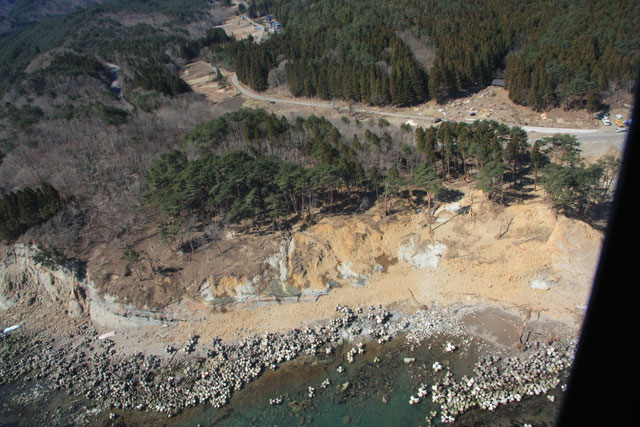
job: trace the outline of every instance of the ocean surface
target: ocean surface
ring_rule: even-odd
[[[418,346],[410,344],[403,332],[385,345],[361,338],[337,347],[333,354],[306,355],[282,364],[275,372],[269,369],[234,395],[226,406],[217,409],[206,403],[187,409],[173,417],[151,411],[121,410],[102,410],[92,401],[62,392],[49,392],[42,381],[18,382],[0,388],[0,426],[66,425],[173,426],[333,426],[427,426],[430,413],[439,409],[431,400],[430,394],[415,405],[409,405],[410,396],[417,396],[421,384],[431,393],[431,386],[442,379],[444,371],[450,370],[454,377],[473,376],[474,363],[489,355],[505,355],[514,351],[513,346],[491,344],[477,336],[440,334],[424,340]],[[551,394],[556,399],[553,403],[545,396],[528,397],[519,402],[501,406],[496,411],[473,409],[457,417],[454,426],[553,426],[563,395],[559,385]],[[365,353],[356,355],[353,363],[348,363],[347,354],[359,341],[364,343]],[[431,366],[438,361],[446,369],[436,373]],[[459,347],[453,352],[445,352],[448,341]],[[431,418],[433,425],[442,425],[439,415]],[[271,405],[270,399],[282,399],[281,404]],[[309,386],[315,388],[314,396],[309,396]],[[338,373],[338,366],[344,367],[344,372]],[[9,407],[3,403],[13,401]]]
[[[424,342],[410,353],[402,336],[397,336],[394,340],[383,345],[367,341],[365,354],[357,355],[354,363],[347,363],[346,354],[353,346],[352,342],[334,355],[305,356],[285,364],[276,371],[268,371],[235,395],[225,407],[216,409],[207,404],[191,408],[172,418],[145,412],[118,412],[124,425],[253,426],[418,426],[429,425],[425,418],[439,406],[431,402],[430,395],[414,405],[409,404],[410,395],[416,396],[421,383],[429,387],[437,380],[431,366],[435,360],[449,368],[456,377],[473,374],[473,365],[479,358],[492,352],[491,346],[476,339],[460,346],[458,352],[446,353],[443,349],[448,341],[460,341],[459,337],[451,338],[444,336]],[[467,426],[552,426],[560,406],[562,394],[559,388],[554,391],[555,403],[542,396],[529,397],[519,402],[500,407],[493,412],[476,409],[459,416],[454,425]],[[282,404],[270,405],[269,400],[277,397],[282,397]],[[308,397],[308,386],[316,387],[314,397]],[[415,358],[415,362],[405,364],[405,357]],[[330,385],[323,389],[320,385],[328,378]],[[437,416],[432,425],[442,425]],[[337,366],[345,368],[343,373],[337,373]]]

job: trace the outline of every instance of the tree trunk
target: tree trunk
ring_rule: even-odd
[[[291,194],[290,197],[293,207],[293,209],[296,215],[300,215],[299,214],[297,206],[295,194]]]
[[[428,206],[428,218],[429,232],[431,235],[432,231],[432,216],[431,207],[432,195],[429,191],[427,194]]]

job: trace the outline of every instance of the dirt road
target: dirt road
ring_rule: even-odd
[[[617,133],[614,127],[603,127],[599,129],[587,129],[531,126],[520,126],[530,134],[530,138],[542,137],[557,133],[566,134],[575,134],[585,150],[593,154],[601,154],[613,148],[621,151],[626,139],[626,133]],[[316,108],[324,108],[334,110],[343,107],[341,103],[335,102],[319,102],[261,95],[242,85],[237,79],[237,75],[233,74],[231,80],[233,85],[244,95],[250,98],[271,103],[288,104]],[[411,120],[423,125],[432,125],[436,117],[395,112],[360,108],[352,108],[348,111],[355,113],[360,113],[399,118],[406,120]],[[475,119],[466,119],[465,121],[471,122]]]

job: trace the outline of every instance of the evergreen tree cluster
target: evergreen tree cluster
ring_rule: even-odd
[[[584,108],[594,111],[598,109],[602,92],[612,87],[630,90],[640,68],[640,34],[637,23],[631,23],[640,13],[640,4],[636,2],[601,1],[597,2],[581,2],[576,5],[566,5],[559,14],[545,16],[546,25],[530,36],[523,48],[508,57],[505,70],[506,87],[510,92],[510,98],[515,102],[541,110],[551,107]]]
[[[227,35],[225,31],[221,28],[218,27],[207,30],[205,36],[199,39],[186,41],[180,46],[180,53],[182,57],[188,60],[191,60],[199,56],[202,49],[206,47],[213,49],[224,49],[227,44],[236,42],[234,38]]]
[[[522,183],[522,176],[528,169],[530,148],[528,144],[526,132],[518,127],[510,127],[494,121],[477,121],[471,124],[460,122],[445,122],[439,126],[416,130],[416,144],[418,149],[424,156],[426,165],[434,167],[445,180],[461,178],[468,180],[475,176],[479,188],[486,192],[489,198],[501,203],[504,201],[504,180],[506,171],[511,171],[510,177],[513,185],[518,185],[518,178]]]
[[[250,41],[239,44],[236,51],[235,66],[239,79],[256,90],[267,89],[267,77],[270,70],[283,60],[287,60],[287,78],[292,93],[296,96],[319,97],[325,99],[342,99],[363,102],[373,105],[391,104],[401,106],[411,105],[428,100],[428,79],[426,71],[418,64],[409,48],[381,16],[372,16],[370,22],[365,22],[352,10],[343,6],[341,9],[322,8],[322,14],[313,8],[301,19],[318,20],[326,25],[319,27],[317,22],[311,27],[298,26],[257,45]]]
[[[104,75],[104,67],[95,57],[75,54],[73,53],[68,52],[54,57],[48,66],[44,70],[45,74],[64,75],[88,75],[95,78],[102,78]]]
[[[161,156],[149,173],[147,199],[152,204],[160,208],[165,215],[172,217],[195,215],[203,219],[221,215],[229,223],[238,223],[244,220],[267,220],[276,222],[279,218],[293,214],[301,215],[313,207],[329,206],[332,192],[349,184],[350,171],[335,165],[322,164],[311,168],[283,161],[273,156],[257,158],[244,151],[234,151],[219,155],[208,155],[189,162],[183,153],[175,151]]]
[[[478,121],[471,124],[459,122],[443,122],[440,126],[415,129],[415,151],[410,144],[399,151],[387,129],[390,125],[381,120],[378,126],[384,130],[381,136],[367,128],[361,138],[354,134],[352,141],[346,141],[328,120],[314,116],[289,120],[261,110],[240,109],[199,125],[184,137],[182,150],[163,154],[154,164],[147,177],[148,189],[145,196],[147,202],[159,209],[170,224],[181,223],[183,218],[192,217],[205,221],[215,217],[232,224],[277,225],[281,219],[301,218],[319,210],[331,212],[350,204],[352,192],[375,190],[376,198],[383,187],[385,211],[390,212],[393,200],[407,189],[424,191],[429,213],[433,202],[443,190],[443,182],[458,179],[473,181],[496,203],[506,203],[507,186],[518,190],[526,182],[536,184],[539,176],[550,202],[560,211],[585,216],[590,208],[604,202],[617,168],[617,159],[587,167],[582,160],[576,136],[558,134],[529,145],[526,132],[518,127],[509,127],[494,121]],[[376,156],[388,157],[390,153],[401,158],[383,160],[384,167],[370,159]]]
[[[39,121],[45,115],[41,108],[27,104],[23,105],[19,108],[8,102],[0,110],[0,118],[7,119],[10,125],[15,129],[28,133],[33,125]]]
[[[379,25],[360,35],[354,41],[354,46],[363,46],[363,50],[355,53],[343,45],[338,51],[337,58],[301,58],[287,63],[287,77],[292,94],[296,96],[317,97],[324,99],[341,99],[364,102],[371,105],[391,105],[404,106],[413,105],[428,100],[427,81],[427,74],[414,59],[410,50],[406,45],[388,26]],[[361,62],[354,59],[354,55],[364,54],[369,60]]]
[[[147,200],[169,217],[192,215],[204,218],[220,215],[230,222],[236,223],[246,219],[276,219],[293,213],[300,215],[314,207],[325,205],[330,210],[334,203],[334,195],[345,189],[349,191],[363,184],[366,178],[363,168],[357,160],[357,153],[346,144],[337,129],[326,119],[313,116],[306,119],[299,117],[292,123],[261,110],[242,109],[222,116],[198,126],[185,137],[183,145],[186,150],[198,148],[201,154],[190,162],[182,151],[176,151],[163,155],[152,167],[147,178],[148,185]],[[229,140],[242,139],[243,144],[233,143],[234,150],[228,151]],[[299,159],[295,161],[283,160],[287,157]]]
[[[489,85],[511,46],[511,15],[505,14],[504,7],[505,1],[499,1],[498,4],[459,2],[448,3],[436,2],[435,7],[424,11],[422,16],[416,19],[414,26],[418,26],[420,34],[429,38],[437,48],[434,62],[429,74],[429,89],[433,98],[440,102],[468,91],[474,91]]]
[[[152,90],[160,92],[170,96],[174,96],[192,91],[189,85],[179,77],[166,70],[162,64],[154,63],[142,66],[137,72],[133,81],[134,87],[140,87],[146,90]]]
[[[274,58],[275,52],[263,47],[263,45],[256,45],[251,38],[235,45],[235,50],[234,67],[239,80],[248,85],[255,90],[260,91],[267,89],[267,78],[269,70],[277,64]]]
[[[255,13],[273,13],[287,30],[255,48],[241,52],[237,68],[256,63],[242,80],[256,89],[263,89],[269,69],[283,58],[289,61],[288,72],[289,84],[294,95],[355,100],[375,104],[409,105],[434,98],[439,102],[486,86],[495,78],[504,76],[513,101],[539,110],[554,107],[597,109],[604,91],[617,88],[631,90],[640,66],[640,30],[635,19],[640,13],[640,4],[634,1],[540,0],[525,2],[514,0],[489,0],[481,2],[458,0],[400,0],[391,2],[378,0],[252,0],[249,10]],[[428,73],[417,64],[403,42],[394,39],[408,28],[414,36],[435,48],[435,55]]]
[[[99,101],[88,104],[66,104],[58,109],[60,110],[54,117],[54,119],[72,120],[84,117],[95,116],[99,117],[108,125],[120,125],[127,122],[130,117],[130,113],[126,110],[113,106],[106,105]]]
[[[344,163],[361,174],[362,167],[357,162],[357,150],[346,142],[338,130],[327,119],[313,115],[307,118],[298,117],[292,124],[283,116],[279,118],[273,113],[269,114],[264,110],[240,109],[196,126],[182,141],[182,146],[185,151],[199,155],[210,153],[222,153],[232,150],[246,151],[257,157],[264,157],[274,155],[282,159],[291,159],[309,164],[330,163]]]
[[[63,202],[55,188],[48,184],[43,184],[39,189],[27,188],[18,191],[5,194],[0,200],[0,239],[9,241],[14,240],[30,228],[46,221],[57,213],[63,207]]]
[[[619,160],[608,156],[594,164],[586,165],[581,156],[580,145],[575,136],[566,134],[557,134],[529,144],[526,132],[517,126],[509,127],[494,121],[478,121],[471,124],[460,122],[444,122],[438,127],[416,129],[416,142],[418,150],[423,153],[425,161],[422,167],[430,167],[445,179],[475,177],[477,187],[487,193],[489,198],[500,203],[504,202],[505,180],[510,181],[510,186],[521,187],[525,175],[533,175],[535,186],[540,175],[540,181],[551,204],[561,212],[582,216],[588,215],[589,207],[604,203],[619,166]]]
[[[271,13],[276,2],[277,1],[271,0],[254,0],[249,2],[249,7],[247,11],[248,15],[252,18],[256,18],[262,16],[264,16]]]

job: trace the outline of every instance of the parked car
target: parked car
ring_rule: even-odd
[[[617,127],[616,130],[616,132],[620,133],[621,132],[625,132],[628,130],[624,127]]]

